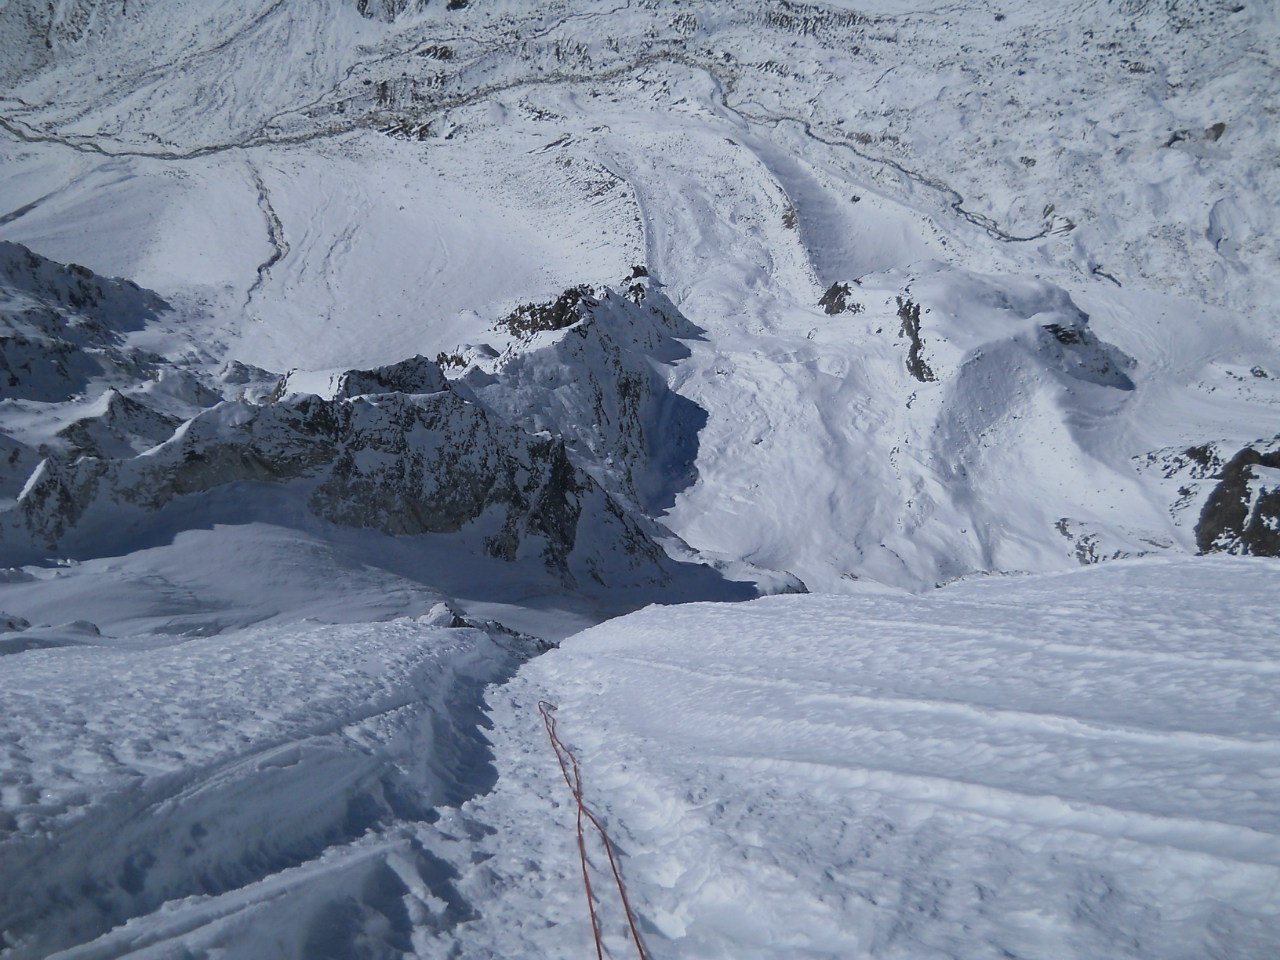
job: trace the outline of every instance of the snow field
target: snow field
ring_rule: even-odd
[[[7,891],[0,924],[8,957],[38,957],[92,937],[176,898],[234,891],[383,825],[427,818],[432,807],[456,803],[491,783],[478,728],[480,690],[504,678],[534,647],[513,637],[472,628],[447,628],[454,616],[442,605],[422,617],[374,625],[330,626],[303,623],[199,639],[160,649],[89,647],[36,650],[6,659],[0,706],[7,719],[3,742],[0,874],[27,880]]]
[[[1271,957],[1280,946],[1280,705],[1274,605],[1280,568],[1268,561],[1130,562],[1066,575],[964,582],[927,596],[773,597],[737,606],[653,607],[587,631],[527,666],[492,699],[499,777],[494,794],[471,801],[464,811],[499,828],[483,868],[463,872],[462,891],[500,875],[507,907],[461,926],[446,939],[459,956],[555,955],[589,936],[573,846],[569,799],[535,715],[538,698],[557,702],[561,735],[582,761],[588,803],[603,816],[623,856],[623,870],[652,955],[666,957]],[[602,855],[597,884],[613,957],[628,955]],[[553,799],[550,822],[528,814],[530,792]],[[575,898],[580,908],[567,932],[559,927]]]
[[[441,610],[412,620],[448,594],[470,614],[556,638],[656,599],[709,595],[689,570],[659,594],[653,588],[570,594],[541,564],[505,564],[461,534],[396,539],[321,523],[279,490],[211,490],[128,528],[111,516],[92,553],[50,545],[41,565],[0,571],[0,956],[260,959],[590,956],[572,808],[536,712],[543,696],[561,704],[561,733],[584,761],[588,800],[607,817],[654,957],[1271,958],[1280,953],[1280,688],[1275,564],[1221,560],[1125,563],[1058,576],[957,582],[919,598],[871,581],[918,590],[977,573],[1073,569],[1105,558],[1187,551],[1210,479],[1165,470],[1187,447],[1273,436],[1279,402],[1275,4],[486,1],[451,11],[440,1],[395,17],[360,17],[355,0],[0,2],[0,236],[58,260],[133,279],[171,303],[121,342],[164,355],[161,374],[123,389],[184,419],[210,403],[226,360],[268,367],[250,391],[327,382],[332,372],[489,342],[513,381],[487,394],[526,426],[564,434],[589,472],[621,485],[632,464],[669,552],[790,589],[849,595],[648,609],[570,640],[499,685],[528,653]],[[618,282],[641,262],[693,330],[612,370],[605,350],[564,359],[493,324],[567,286]],[[73,418],[110,409],[105,382],[76,385],[62,404],[0,396],[1,496],[14,495]],[[619,372],[643,372],[661,415],[630,429]],[[897,297],[921,306],[921,355],[938,379],[913,379]],[[631,954],[620,910],[600,883],[605,942],[614,957]],[[836,281],[848,281],[857,312],[829,316],[817,304]],[[140,454],[157,437],[98,432]],[[1253,473],[1248,497],[1275,487],[1276,470]]]

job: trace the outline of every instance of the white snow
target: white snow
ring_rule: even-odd
[[[1276,157],[1280,7],[1266,2],[927,4],[914,0],[689,2],[281,0],[0,0],[0,559],[0,636],[0,957],[298,958],[591,956],[567,794],[535,707],[550,698],[616,842],[652,957],[1269,958],[1280,955],[1280,574],[1274,560],[1194,558],[1202,509],[1242,447],[1273,459],[1280,397],[1280,169]],[[242,443],[256,423],[271,435],[307,393],[361,418],[349,458],[383,495],[331,515],[387,521],[413,490],[491,492],[501,462],[511,489],[529,486],[563,439],[577,528],[511,506],[507,523],[570,553],[573,582],[522,547],[495,558],[493,511],[448,532],[397,536],[320,520],[306,498],[326,472],[327,418],[283,445]],[[501,318],[584,283],[596,303],[570,327],[521,338]],[[1280,466],[1253,464],[1239,496],[1258,537],[1275,532]],[[407,437],[393,413],[440,408],[485,427]],[[429,362],[413,384],[341,375],[444,353],[448,391]],[[609,957],[634,952],[605,882],[598,885]],[[305,467],[292,483],[221,482],[277,468],[288,454]],[[647,606],[746,595],[814,589],[739,605]],[[538,646],[487,620],[565,644],[513,672]],[[832,284],[848,284],[848,311],[828,315],[818,300]]]
[[[623,858],[628,890],[654,957],[1272,957],[1280,947],[1280,653],[1274,606],[1280,571],[1275,561],[1129,562],[1065,575],[966,582],[926,596],[772,597],[737,606],[653,607],[577,635],[522,669],[516,680],[493,694],[499,779],[494,794],[468,803],[463,812],[499,828],[482,866],[464,870],[462,892],[500,887],[502,900],[424,952],[467,956],[542,956],[590,948],[567,794],[536,713],[539,698],[558,703],[559,732],[581,760],[588,801],[606,820]],[[599,851],[592,856],[612,956],[627,956],[621,911]]]
[[[6,884],[2,921],[7,956],[40,956],[87,939],[174,898],[239,888],[384,823],[417,816],[483,788],[489,782],[476,723],[482,686],[502,679],[534,648],[526,641],[476,629],[433,626],[441,618],[429,614],[421,619],[348,626],[298,625],[188,641],[163,648],[80,645],[7,656],[0,705],[5,718],[0,859],[6,878],[24,877],[21,886]]]

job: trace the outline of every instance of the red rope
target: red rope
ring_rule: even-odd
[[[580,767],[576,756],[560,739],[556,731],[555,705],[541,700],[538,705],[551,746],[556,755],[563,777],[575,800],[577,808],[576,825],[581,869],[598,960],[603,960],[604,952],[590,879],[583,824],[584,816],[594,826],[602,841],[629,925],[631,936],[641,960],[649,960],[643,945],[611,842],[602,824],[584,802]]]

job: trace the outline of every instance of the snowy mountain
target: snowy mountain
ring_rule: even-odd
[[[637,950],[609,895],[610,859],[588,850],[596,919],[583,902],[569,796],[537,702],[549,701],[631,885],[644,951],[655,956],[1271,956],[1280,950],[1274,780],[1275,565],[1280,554],[1279,13],[1272,3],[1205,0],[921,4],[915,0],[558,0],[10,1],[0,13],[0,713],[0,876],[36,877],[0,895],[0,956],[536,957]]]

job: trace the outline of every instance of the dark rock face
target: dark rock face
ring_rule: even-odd
[[[1063,370],[1074,378],[1099,385],[1128,391],[1134,389],[1134,384],[1126,371],[1134,365],[1133,360],[1117,348],[1101,341],[1087,326],[1087,318],[1082,314],[1078,323],[1073,325],[1052,323],[1042,326],[1041,351],[1052,357]]]
[[[837,282],[832,284],[820,299],[819,304],[828,315],[836,315],[844,312],[861,313],[864,308],[862,304],[849,299],[852,294],[852,288],[850,284]]]
[[[637,276],[626,296],[609,290],[601,298],[581,301],[576,313],[579,322],[531,350],[517,352],[503,358],[491,374],[474,370],[462,380],[482,402],[532,433],[544,431],[563,437],[571,456],[617,498],[653,515],[670,506],[677,492],[693,481],[699,433],[708,418],[700,407],[670,390],[660,368],[690,354],[680,339],[697,339],[702,331],[686,319],[652,281]]]
[[[847,305],[847,299],[851,292],[849,284],[833,283],[819,300],[819,305],[824,307],[824,311],[829,315],[833,315],[843,312]]]
[[[166,442],[141,458],[51,457],[42,462],[6,520],[10,538],[20,531],[41,548],[71,551],[120,526],[121,514],[157,512],[177,499],[241,482],[292,483],[313,514],[336,523],[399,535],[454,532],[479,523],[486,552],[504,559],[537,558],[569,580],[585,575],[604,584],[631,575],[662,583],[667,576],[661,551],[588,475],[572,465],[561,440],[530,436],[446,388],[438,392],[414,395],[398,392],[325,400],[309,394],[262,406],[244,402],[224,402],[186,423]],[[586,529],[597,548],[577,551]],[[427,367],[411,362],[419,374]]]
[[[1201,553],[1218,552],[1276,557],[1280,555],[1280,436],[1269,442],[1260,442],[1244,447],[1223,466],[1217,476],[1219,482],[1207,499],[1196,527],[1196,543]]]
[[[41,459],[36,450],[29,446],[0,432],[0,497],[16,497]]]
[[[438,364],[422,356],[415,357],[390,365],[368,370],[353,370],[340,375],[337,382],[336,396],[347,398],[363,395],[387,393],[428,394],[448,390],[448,384]]]
[[[170,438],[181,421],[177,418],[160,412],[115,390],[110,390],[107,395],[105,411],[98,415],[79,419],[59,431],[57,437],[68,442],[71,453],[99,457],[128,457],[153,447]]]
[[[372,19],[379,19],[389,22],[407,10],[420,10],[427,5],[428,0],[356,0],[356,9],[362,16]]]
[[[146,322],[169,308],[162,299],[128,281],[105,279],[82,267],[52,262],[15,243],[0,242],[0,371],[0,399],[20,399],[53,402],[65,401],[81,391],[96,377],[137,380],[151,376],[161,358],[124,346],[122,334],[142,329]]]
[[[1049,333],[1060,343],[1064,345],[1075,345],[1083,342],[1082,332],[1059,324],[1047,324],[1042,328]]]
[[[541,304],[528,303],[519,306],[497,325],[515,336],[525,336],[535,333],[563,329],[581,320],[580,305],[589,307],[595,303],[592,288],[586,284],[566,289],[555,301]]]
[[[902,323],[900,335],[907,337],[910,343],[906,364],[908,372],[917,380],[923,383],[936,381],[937,377],[923,356],[923,343],[920,333],[921,306],[908,298],[900,296],[897,299],[898,315]]]

